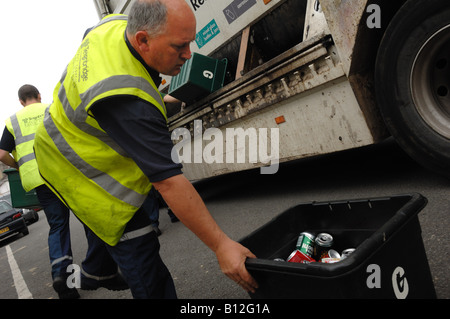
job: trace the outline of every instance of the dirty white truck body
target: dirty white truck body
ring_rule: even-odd
[[[227,74],[222,88],[192,103],[168,105],[170,130],[174,132],[183,128],[191,133],[192,159],[183,161],[184,173],[191,181],[263,166],[262,173],[275,173],[278,163],[365,146],[379,142],[392,135],[411,157],[434,171],[448,176],[450,157],[450,119],[449,96],[450,68],[449,49],[450,21],[434,17],[449,12],[448,3],[436,0],[390,1],[344,0],[271,0],[185,0],[192,7],[197,19],[197,39],[191,46],[192,51],[218,59],[228,59]],[[128,13],[133,0],[94,0],[100,17],[110,13]],[[159,90],[167,92],[171,78],[165,78]],[[246,139],[240,139],[230,131],[246,133]],[[194,155],[196,150],[203,152],[201,156]]]

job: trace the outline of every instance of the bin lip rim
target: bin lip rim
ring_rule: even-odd
[[[3,170],[3,173],[7,174],[9,173],[16,172],[20,172],[16,169],[14,168],[11,168]]]
[[[345,260],[335,263],[328,264],[317,262],[306,264],[283,262],[259,258],[247,258],[245,265],[248,270],[254,270],[261,269],[273,271],[285,272],[293,274],[302,274],[314,276],[327,276],[331,277],[343,274],[354,269],[364,262],[369,256],[373,254],[380,248],[378,244],[388,241],[398,230],[394,226],[402,226],[419,213],[427,205],[427,199],[422,195],[418,193],[408,193],[395,195],[362,199],[344,200],[301,203],[290,208],[290,209],[300,205],[313,204],[345,203],[355,201],[370,201],[403,197],[409,197],[409,200],[401,206],[383,226],[366,239],[356,248],[355,252],[348,256]],[[264,226],[264,225],[239,241],[241,242]],[[274,217],[274,219],[283,214],[287,210]]]

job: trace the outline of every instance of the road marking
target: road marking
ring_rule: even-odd
[[[18,299],[33,299],[32,295],[29,290],[24,280],[20,270],[9,245],[7,246],[6,247],[7,255],[13,277],[15,287],[18,295]]]

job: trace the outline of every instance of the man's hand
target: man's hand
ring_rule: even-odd
[[[245,267],[245,260],[248,258],[256,258],[256,256],[245,247],[238,243],[228,238],[222,240],[218,248],[215,252],[222,272],[242,287],[245,291],[254,293],[258,286],[254,278],[250,275]]]
[[[0,149],[0,161],[9,166],[17,169],[19,168],[13,157],[10,154],[10,153],[4,150]]]
[[[170,208],[183,224],[187,227],[215,253],[223,273],[240,285],[247,291],[254,292],[258,285],[245,268],[245,260],[248,258],[256,258],[247,248],[230,239],[219,227],[210,214],[200,196],[190,182],[182,175],[177,175],[159,182],[154,182],[153,184],[163,197]]]

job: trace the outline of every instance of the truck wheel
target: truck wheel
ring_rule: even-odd
[[[392,135],[403,149],[415,160],[429,169],[450,178],[450,18],[450,5],[448,0],[409,0],[397,13],[387,28],[378,52],[375,71],[375,86],[377,101],[386,124]]]

